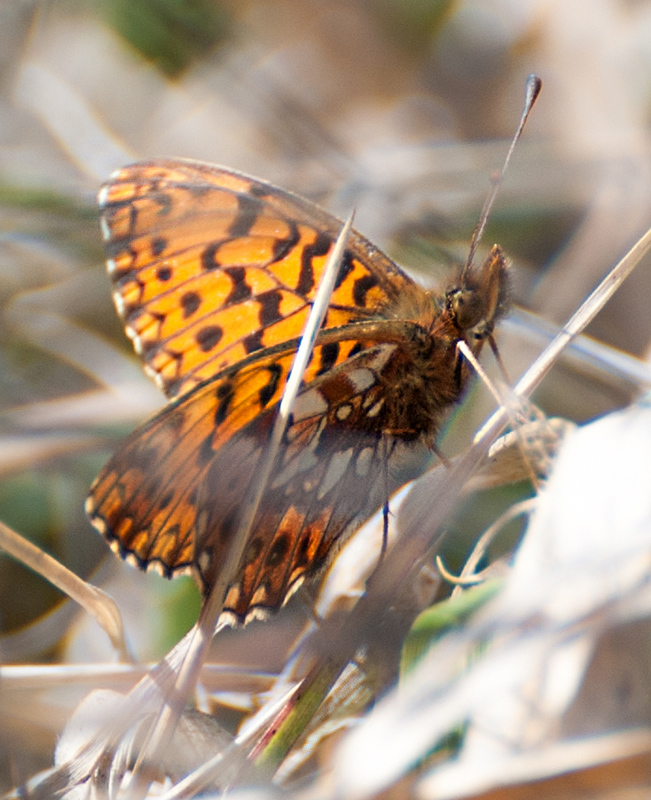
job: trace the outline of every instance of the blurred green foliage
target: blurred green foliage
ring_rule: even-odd
[[[112,0],[105,0],[101,5],[103,15],[116,32],[122,37],[146,59],[152,61],[158,69],[171,78],[179,77],[193,62],[210,52],[223,38],[228,28],[228,18],[221,6],[213,0]]]
[[[412,52],[419,52],[428,46],[456,5],[455,0],[380,0],[372,4],[372,9],[387,30],[404,48]]]
[[[401,660],[401,674],[404,674],[415,666],[419,659],[446,633],[456,627],[460,627],[474,612],[480,608],[496,594],[503,582],[498,580],[492,580],[464,592],[460,596],[439,602],[423,612],[417,617],[404,644]]]

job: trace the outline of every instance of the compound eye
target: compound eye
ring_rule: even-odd
[[[477,292],[463,289],[459,289],[452,294],[450,298],[452,310],[459,328],[466,331],[479,323],[482,317],[483,311],[483,306]]]

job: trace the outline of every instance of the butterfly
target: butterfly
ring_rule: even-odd
[[[88,516],[116,553],[132,564],[169,576],[191,572],[207,595],[236,533],[242,500],[252,491],[291,365],[322,274],[342,223],[310,202],[261,181],[216,166],[185,160],[152,160],[119,169],[102,188],[98,199],[115,306],[144,366],[170,399],[162,411],[130,435],[94,481],[86,505]],[[466,267],[444,292],[425,291],[370,242],[353,230],[348,240],[330,303],[239,565],[226,593],[222,621],[235,625],[262,618],[285,603],[308,576],[321,572],[354,529],[383,505],[394,490],[421,472],[430,460],[443,418],[462,395],[471,369],[456,347],[463,340],[477,355],[508,306],[508,266],[500,247],[494,246],[481,268]]]

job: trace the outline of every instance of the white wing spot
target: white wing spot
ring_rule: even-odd
[[[147,563],[146,568],[146,572],[154,572],[162,577],[166,577],[167,571],[163,564],[159,560],[154,560]],[[135,566],[139,566],[137,562]]]
[[[336,410],[335,415],[337,420],[342,421],[346,420],[351,414],[353,409],[350,404],[341,404]]]
[[[209,518],[208,511],[205,507],[200,507],[197,511],[195,522],[195,526],[194,526],[198,536],[200,536],[206,532],[207,523]],[[205,555],[207,551],[203,551],[201,558]],[[203,570],[203,565],[200,563],[200,566]]]
[[[357,457],[355,465],[356,473],[360,476],[365,476],[368,472],[375,453],[374,449],[370,447],[366,447],[361,451]]]
[[[141,562],[137,558],[133,553],[128,552],[123,556],[125,563],[126,563],[135,568],[142,568]],[[120,555],[119,541],[118,543],[117,541],[110,544],[111,548],[116,554]],[[153,570],[155,562],[151,562],[151,567]]]
[[[256,590],[251,598],[250,605],[254,607],[267,604],[269,595],[268,587],[266,583],[262,583]]]
[[[295,477],[300,472],[304,472],[314,468],[319,460],[316,457],[311,451],[305,450],[301,450],[286,461],[281,470],[274,478],[270,484],[270,488],[275,489],[290,483],[291,479]]]
[[[266,621],[270,616],[269,610],[258,606],[250,609],[247,613],[245,619],[245,624],[255,620],[262,621]]]
[[[100,188],[98,195],[98,203],[100,207],[104,207],[108,202],[109,186],[107,183]]]
[[[138,355],[142,355],[142,340],[138,332],[133,329],[132,327],[127,325],[125,328],[125,332],[132,342],[135,351]],[[145,368],[146,371],[146,365]]]
[[[324,415],[328,409],[328,404],[326,400],[318,389],[312,389],[303,392],[297,397],[292,410],[293,418],[295,422],[305,419]]]
[[[328,422],[327,417],[323,416],[313,434],[311,439],[308,444],[306,448],[313,452],[318,446],[320,442],[321,436]]]
[[[320,420],[306,447],[301,450],[299,457],[300,463],[295,472],[302,472],[311,471],[319,464],[319,458],[315,455],[315,451],[320,443],[322,434],[328,422],[327,417],[323,416]],[[303,483],[303,491],[310,494],[316,487],[316,480],[307,478]],[[291,494],[293,487],[289,483],[286,488],[286,494]]]
[[[288,589],[284,599],[283,600],[283,606],[289,601],[302,585],[305,580],[305,576],[302,574],[295,578]]]
[[[373,371],[369,369],[364,368],[352,371],[346,375],[347,378],[353,386],[357,393],[362,393],[373,385],[376,381]]]
[[[230,611],[223,611],[220,616],[218,621],[218,625],[222,627],[230,627],[235,628],[239,627],[240,623],[238,616],[234,613]],[[245,623],[249,621],[247,616]]]
[[[317,497],[318,500],[322,500],[327,493],[340,481],[342,480],[353,454],[353,448],[351,447],[346,450],[334,453],[331,457],[324,476],[319,486]]]
[[[367,417],[374,417],[378,415],[384,404],[384,399],[381,399],[373,405],[367,412]]]
[[[180,567],[173,567],[170,574],[174,577],[177,577],[185,575],[191,576],[196,580],[200,580],[200,577],[197,573],[197,571],[193,565],[184,565]],[[168,577],[168,573],[164,572],[162,577]]]
[[[209,551],[203,550],[198,558],[197,565],[201,573],[205,574],[208,570],[210,566],[211,560],[211,555]]]
[[[115,292],[113,295],[113,300],[117,310],[120,316],[124,316],[125,308],[125,303],[123,298],[121,294]],[[132,338],[131,334],[129,334]]]
[[[100,221],[100,225],[102,234],[104,241],[109,241],[111,238],[111,233],[110,228],[105,218],[101,216]]]

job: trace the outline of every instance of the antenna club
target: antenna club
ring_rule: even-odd
[[[532,72],[527,78],[526,87],[526,105],[529,109],[535,103],[542,87],[542,81],[539,76]]]

